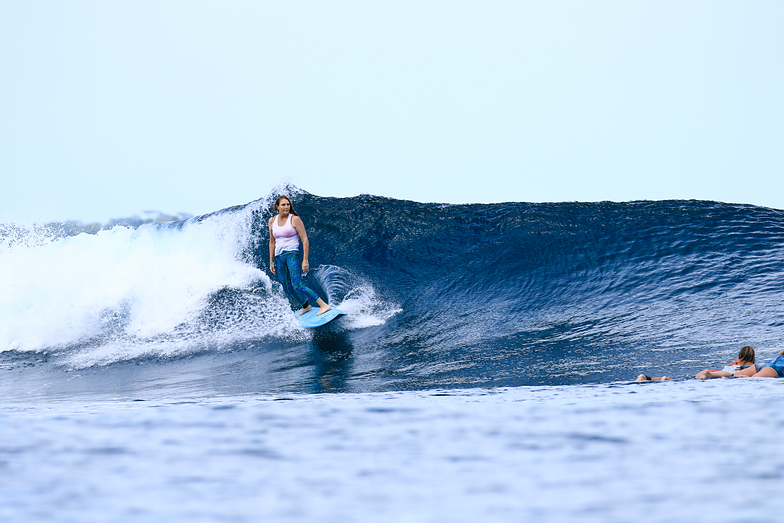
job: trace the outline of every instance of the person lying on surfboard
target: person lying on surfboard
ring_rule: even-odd
[[[698,379],[709,379],[730,377],[737,372],[748,368],[755,365],[755,350],[750,346],[743,346],[739,353],[738,359],[724,367],[722,370],[712,369],[706,369],[695,375],[694,377]]]
[[[738,359],[727,365],[722,370],[712,369],[706,369],[693,376],[698,379],[704,379],[723,378],[732,376],[736,372],[754,366],[755,358],[755,350],[750,346],[743,346],[739,353]],[[652,378],[642,374],[634,381],[667,381],[672,379],[666,377],[656,378]]]
[[[784,349],[776,357],[762,364],[755,364],[732,375],[735,377],[752,377],[771,378],[784,377]]]
[[[304,225],[294,209],[290,199],[284,195],[276,200],[274,207],[278,214],[269,219],[270,238],[269,247],[271,272],[277,276],[287,297],[295,309],[301,308],[297,315],[301,315],[311,310],[311,302],[316,303],[320,309],[317,316],[327,312],[332,308],[302,281],[302,272],[308,273],[309,267],[308,257],[309,253],[309,244]],[[298,254],[300,239],[303,247],[303,258],[301,268]]]

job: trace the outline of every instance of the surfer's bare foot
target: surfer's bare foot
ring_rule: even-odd
[[[320,308],[319,313],[318,311],[317,316],[323,314],[331,309],[331,306],[327,304],[327,303],[320,299],[317,302]]]
[[[672,381],[672,379],[668,377],[665,376],[661,378],[660,381]]]
[[[300,316],[310,311],[312,308],[309,304],[308,306],[300,310],[297,315]]]

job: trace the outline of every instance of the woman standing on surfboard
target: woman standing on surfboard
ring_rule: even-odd
[[[270,259],[270,269],[273,274],[277,275],[286,295],[294,305],[301,308],[297,315],[301,315],[311,310],[310,302],[315,302],[320,308],[317,316],[327,312],[331,307],[303,282],[300,274],[309,270],[309,243],[303,223],[295,211],[289,198],[285,196],[280,196],[273,205],[279,214],[269,219],[270,239],[269,245]],[[300,240],[302,241],[303,251],[302,267],[300,268],[298,253]]]

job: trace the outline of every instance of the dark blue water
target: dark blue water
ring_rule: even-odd
[[[0,357],[5,393],[27,397],[58,396],[114,397],[243,394],[272,391],[351,392],[448,388],[607,383],[632,379],[641,372],[684,378],[708,366],[726,364],[745,343],[754,346],[761,358],[778,352],[784,329],[781,290],[784,286],[784,212],[774,209],[701,201],[440,205],[373,197],[324,198],[294,190],[292,200],[307,229],[311,247],[309,284],[333,304],[347,309],[350,315],[314,332],[298,329],[273,278],[263,273],[268,257],[269,198],[186,221],[143,225],[78,236],[60,231],[60,238],[21,245],[6,226],[1,260],[22,284],[8,291],[4,311],[18,311],[62,292],[75,314],[41,340],[32,335],[43,327],[19,312],[6,313]],[[48,266],[73,254],[74,266],[47,284],[51,292],[33,285]],[[83,276],[78,268],[103,255],[104,263]],[[107,289],[122,282],[132,282],[109,297]],[[148,263],[145,275],[134,269]],[[222,258],[214,272],[210,262]]]

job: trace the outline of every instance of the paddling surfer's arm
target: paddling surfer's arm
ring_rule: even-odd
[[[269,221],[269,229],[270,235],[269,233],[270,239],[269,243],[270,265],[270,271],[274,274],[276,274],[275,261],[274,263],[275,253],[275,246],[276,244],[274,236],[272,232],[272,227],[273,221],[277,218],[273,216]]]
[[[298,234],[302,242],[303,250],[302,269],[303,273],[307,273],[309,270],[309,263],[308,259],[309,255],[309,243],[306,231],[303,223],[301,219],[297,216],[293,216],[291,222]]]

